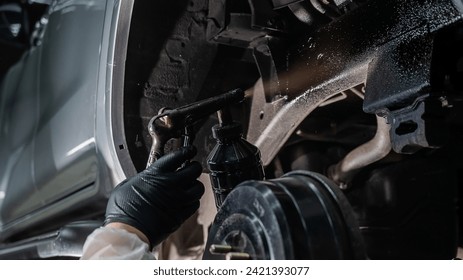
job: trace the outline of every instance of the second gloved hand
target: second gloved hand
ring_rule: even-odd
[[[105,224],[116,222],[127,224],[136,228],[145,234],[148,238],[152,247],[157,245],[176,229],[199,208],[199,200],[204,192],[204,186],[197,179],[201,173],[203,167],[197,162],[192,162],[179,169],[184,162],[194,157],[196,150],[191,147],[186,147],[172,153],[165,155],[145,170],[119,184],[112,192],[107,205]]]

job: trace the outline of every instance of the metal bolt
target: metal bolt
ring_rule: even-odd
[[[226,254],[226,260],[247,260],[251,259],[250,255],[248,253],[232,252],[231,252]]]
[[[211,254],[225,254],[230,253],[233,249],[233,247],[229,245],[226,245],[212,244],[209,250]]]

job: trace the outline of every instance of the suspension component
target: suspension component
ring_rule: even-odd
[[[335,165],[330,167],[328,171],[329,177],[339,184],[342,189],[347,188],[347,184],[353,177],[362,168],[378,161],[387,156],[391,150],[391,146],[390,131],[391,127],[383,117],[377,116],[377,130],[375,136],[369,141],[356,148],[344,157],[340,162]]]

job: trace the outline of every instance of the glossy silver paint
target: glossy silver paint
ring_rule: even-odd
[[[126,43],[133,1],[99,0],[58,0],[53,2],[36,33],[36,44],[6,76],[0,90],[0,241],[31,226],[48,221],[55,216],[64,212],[86,207],[90,204],[105,200],[110,190],[125,177],[116,154],[116,145],[113,140],[112,118],[123,112],[112,112],[112,108],[122,109],[113,105],[113,74],[118,67],[125,66],[114,63],[125,59],[114,55],[116,42],[123,48]]]

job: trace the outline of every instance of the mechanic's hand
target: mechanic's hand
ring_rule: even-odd
[[[204,185],[197,180],[203,169],[198,162],[187,163],[185,167],[178,169],[184,162],[194,157],[196,150],[192,147],[185,147],[162,157],[145,170],[119,184],[110,195],[106,211],[105,225],[112,223],[123,223],[135,227],[147,236],[152,248],[157,245],[176,229],[199,208],[199,200],[204,192]]]

